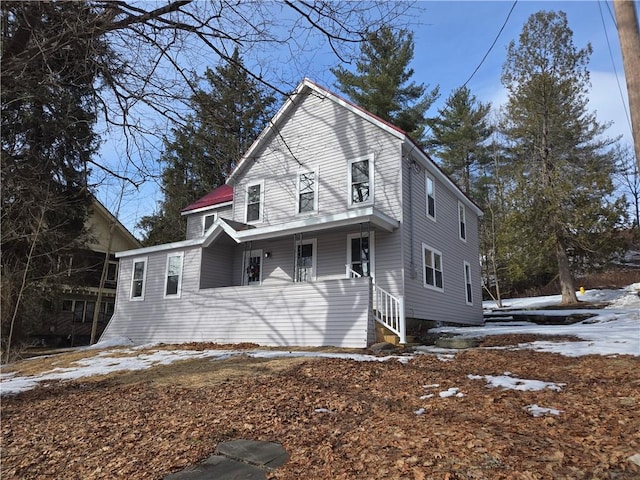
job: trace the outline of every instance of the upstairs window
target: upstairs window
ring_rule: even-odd
[[[424,280],[424,287],[440,290],[443,290],[443,278],[442,253],[424,244],[423,245],[423,258]]]
[[[297,213],[301,214],[308,213],[312,213],[317,211],[317,175],[315,171],[310,171],[301,173],[298,176],[298,183],[297,188],[298,192],[297,205]]]
[[[433,178],[428,175],[426,177],[426,210],[427,216],[435,220],[435,184]]]
[[[182,273],[183,254],[182,252],[168,255],[167,260],[165,283],[165,297],[180,297]]]
[[[204,217],[204,232],[206,232],[216,220],[217,216],[216,214],[210,214],[205,216]]]
[[[147,258],[141,258],[137,259],[134,259],[133,264],[132,276],[131,293],[130,298],[133,300],[143,300],[144,296],[146,276],[146,272]]]
[[[362,158],[350,160],[348,164],[349,203],[349,206],[352,206],[372,203],[373,199],[373,155]]]
[[[464,264],[465,287],[466,291],[466,303],[472,306],[473,302],[472,290],[471,273],[471,268],[470,263],[465,261]]]
[[[459,238],[465,242],[467,237],[466,234],[466,210],[464,205],[460,202],[458,202],[459,224]]]
[[[247,185],[246,198],[246,223],[255,222],[262,222],[263,208],[264,185],[262,181]]]

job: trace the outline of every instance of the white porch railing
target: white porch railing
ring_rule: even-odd
[[[399,343],[406,344],[406,326],[404,304],[404,296],[397,297],[376,285],[372,278],[372,307],[374,319],[399,337]],[[351,268],[351,265],[346,264],[346,278],[359,278],[363,276]]]

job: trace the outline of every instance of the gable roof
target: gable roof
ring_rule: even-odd
[[[113,234],[117,234],[116,241],[111,244],[112,251],[117,250],[120,243],[120,248],[132,249],[130,248],[140,248],[142,244],[120,221],[117,217],[112,214],[95,196],[91,197],[90,214],[87,220],[87,226],[97,238],[95,238],[89,242],[89,247],[96,251],[106,251],[109,240],[109,231],[112,225],[114,227]]]
[[[242,171],[249,166],[254,157],[254,153],[269,136],[271,132],[279,132],[280,124],[288,111],[294,108],[298,104],[297,97],[302,94],[313,92],[342,106],[358,116],[382,129],[397,138],[410,147],[411,152],[417,151],[420,159],[424,167],[432,170],[434,174],[438,176],[442,182],[450,186],[464,198],[478,215],[483,215],[482,210],[433,160],[406,132],[398,127],[317,84],[306,77],[298,86],[294,92],[288,97],[286,101],[266,127],[245,153],[227,179],[227,184],[233,184]]]
[[[205,209],[216,206],[233,201],[233,186],[226,184],[221,185],[186,207],[182,210],[182,214],[193,213],[193,211]]]

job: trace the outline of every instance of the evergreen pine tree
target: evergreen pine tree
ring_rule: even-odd
[[[414,54],[413,33],[403,29],[397,33],[385,26],[368,35],[367,41],[362,44],[360,56],[356,62],[356,74],[341,66],[330,69],[337,80],[337,88],[359,106],[402,129],[418,142],[422,142],[427,122],[426,113],[438,96],[438,87],[428,92],[424,85],[409,81],[415,72],[409,66]]]
[[[171,139],[165,139],[165,150],[160,160],[165,166],[162,176],[162,189],[164,197],[156,214],[142,218],[138,225],[145,231],[144,244],[152,245],[184,239],[185,224],[180,212],[187,205],[223,183],[239,159],[266,125],[271,115],[271,110],[275,100],[272,96],[267,95],[259,84],[248,76],[236,48],[230,63],[217,66],[215,71],[209,69],[205,72],[206,90],[201,89],[194,94],[191,100],[193,112],[184,126],[173,130]]]
[[[481,201],[480,184],[480,177],[483,167],[489,160],[486,142],[493,131],[487,118],[491,108],[490,104],[479,102],[467,87],[461,87],[453,92],[446,101],[444,107],[440,109],[438,117],[429,122],[432,132],[426,144],[433,148],[444,171],[451,176],[464,191],[477,201]]]
[[[610,200],[614,190],[611,178],[614,166],[613,157],[608,147],[614,142],[601,136],[607,127],[598,123],[594,113],[588,112],[589,73],[587,67],[592,47],[575,48],[565,13],[541,11],[531,16],[523,28],[518,44],[510,42],[501,80],[509,92],[502,128],[506,139],[511,163],[508,197],[509,213],[507,220],[511,237],[510,252],[511,274],[525,276],[550,274],[555,270],[560,282],[563,303],[577,303],[572,269],[601,264],[615,247],[614,231],[623,214],[622,202]]]

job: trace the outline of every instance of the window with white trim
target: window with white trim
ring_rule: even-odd
[[[422,243],[423,255],[423,263],[424,287],[434,289],[443,290],[443,276],[442,253]]]
[[[182,270],[183,262],[183,252],[168,254],[167,258],[165,281],[165,297],[174,297],[179,298],[181,293]]]
[[[246,196],[246,223],[257,222],[261,222],[263,217],[264,181],[261,181],[253,183],[247,185]]]
[[[298,174],[297,181],[297,213],[300,214],[317,212],[317,171],[306,171]]]
[[[459,238],[464,241],[466,241],[467,236],[466,213],[466,209],[464,205],[460,202],[458,202],[459,225]]]
[[[435,183],[432,177],[426,174],[426,180],[425,184],[426,190],[426,213],[428,217],[434,220],[436,215],[435,208]]]
[[[349,187],[348,198],[348,206],[354,206],[373,203],[373,187],[374,183],[373,166],[373,154],[368,156],[349,160],[348,165],[348,183]]]
[[[146,257],[142,258],[133,259],[132,277],[130,295],[131,300],[144,300],[145,286],[146,281],[147,259]]]
[[[209,214],[204,216],[203,219],[203,233],[207,231],[215,221],[217,217],[217,213],[212,213],[214,214]]]
[[[464,265],[465,286],[466,298],[466,303],[472,306],[473,302],[472,286],[471,275],[471,267],[470,262],[464,261],[463,265]]]

